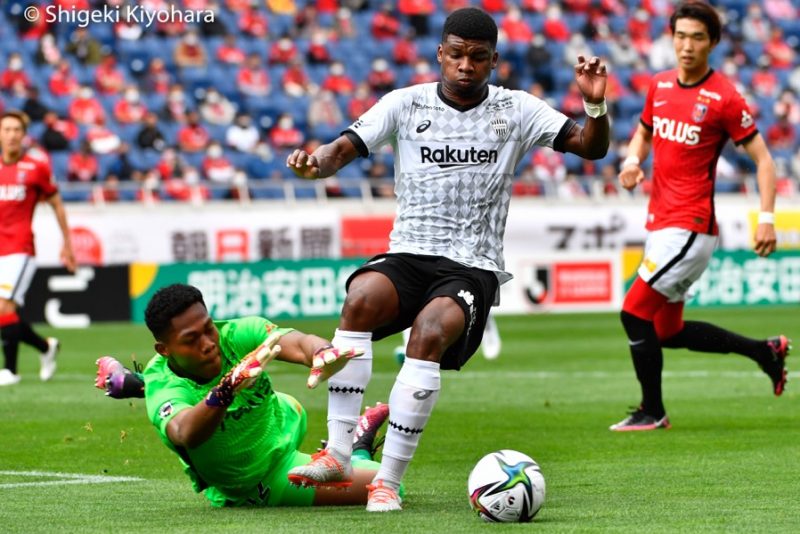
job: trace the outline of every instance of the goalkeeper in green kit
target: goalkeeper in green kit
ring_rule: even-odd
[[[265,506],[353,505],[366,503],[369,484],[380,465],[372,460],[374,435],[388,415],[388,406],[383,404],[367,409],[356,430],[355,445],[365,459],[355,464],[351,491],[293,486],[286,477],[290,468],[310,462],[312,457],[297,450],[306,432],[306,415],[302,406],[291,396],[275,391],[264,367],[273,359],[311,366],[308,385],[314,387],[340,369],[357,351],[337,350],[325,339],[287,328],[280,328],[264,318],[252,317],[216,322],[210,318],[200,290],[192,286],[177,284],[162,288],[154,294],[145,311],[145,321],[155,340],[156,355],[141,374],[130,371],[112,357],[99,358],[96,385],[115,398],[144,396],[148,415],[165,445],[178,455],[197,492],[203,492],[213,506],[260,505]]]

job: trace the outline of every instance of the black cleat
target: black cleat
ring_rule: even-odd
[[[767,362],[760,364],[761,369],[769,376],[773,384],[773,389],[775,396],[780,396],[784,391],[788,373],[785,366],[785,360],[791,349],[791,340],[783,335],[778,335],[767,339],[766,342],[770,349],[772,357]]]

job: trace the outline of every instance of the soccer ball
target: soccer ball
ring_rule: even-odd
[[[514,450],[500,450],[484,456],[474,467],[468,478],[468,494],[471,506],[487,522],[528,522],[532,520],[543,505],[545,498],[545,481],[538,465],[533,459],[526,455]]]

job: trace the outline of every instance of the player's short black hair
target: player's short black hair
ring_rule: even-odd
[[[159,289],[151,298],[145,310],[145,321],[148,328],[156,340],[162,340],[170,328],[172,319],[186,310],[191,306],[198,303],[205,305],[202,294],[196,287],[184,284],[173,284]]]
[[[670,29],[674,35],[677,20],[687,18],[699,21],[705,25],[708,32],[711,43],[715,44],[720,41],[722,24],[719,15],[714,7],[704,1],[698,0],[688,0],[678,4],[670,18]]]
[[[497,26],[493,18],[487,13],[479,8],[471,7],[454,10],[446,19],[443,27],[442,36],[442,43],[446,41],[448,35],[452,34],[464,39],[490,42],[493,49],[496,47],[498,32]]]

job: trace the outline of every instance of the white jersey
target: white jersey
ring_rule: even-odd
[[[395,191],[398,199],[397,214],[390,238],[390,252],[399,252],[443,256],[468,266],[496,272],[501,284],[512,277],[504,271],[503,240],[515,168],[527,151],[534,145],[551,147],[563,128],[564,136],[573,123],[570,119],[530,94],[490,85],[487,98],[471,108],[460,109],[444,100],[437,83],[427,83],[400,89],[389,93],[350,126],[349,131],[355,133],[364,145],[357,147],[363,156],[390,142],[395,152]]]

